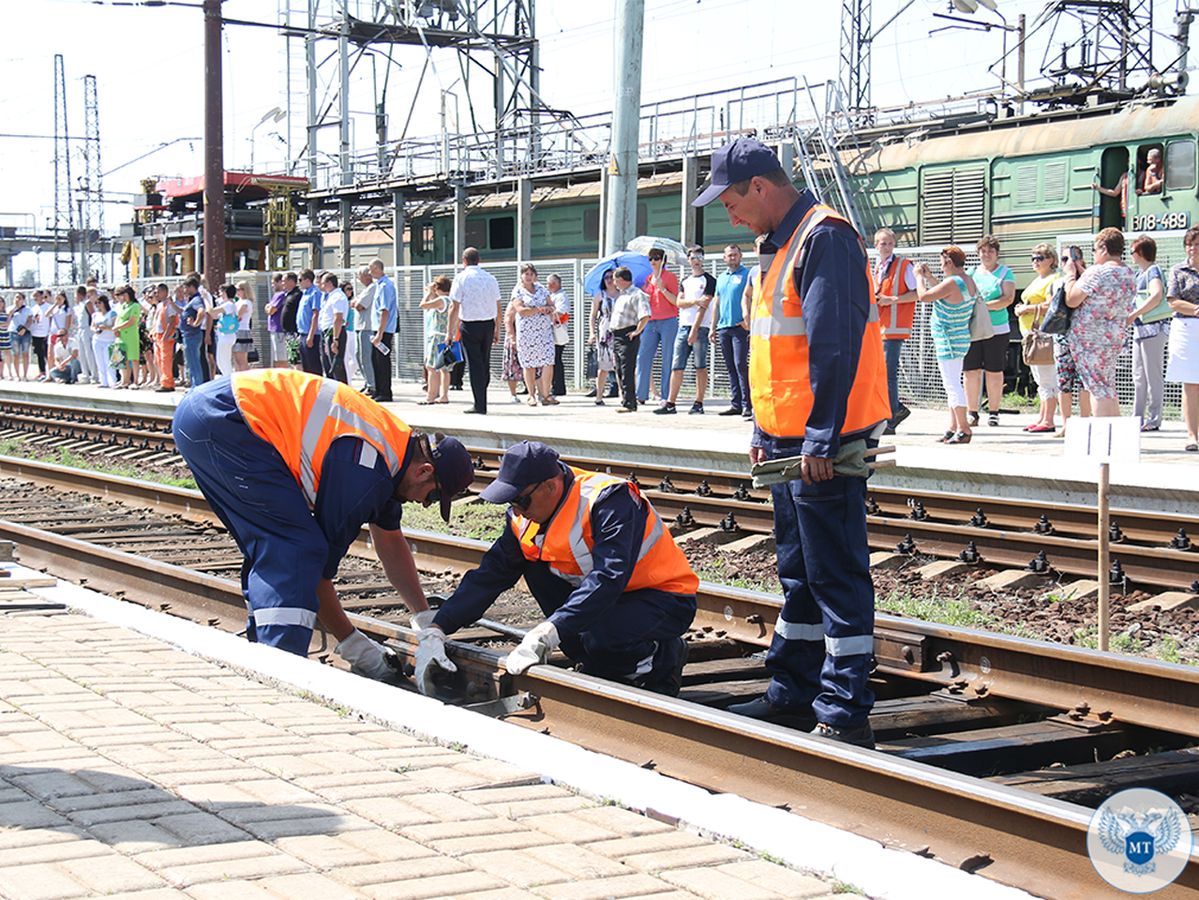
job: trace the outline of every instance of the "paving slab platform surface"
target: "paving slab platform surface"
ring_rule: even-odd
[[[747,451],[753,426],[739,417],[717,415],[727,404],[709,404],[704,416],[689,416],[690,401],[680,401],[676,416],[658,416],[646,405],[634,414],[617,414],[617,400],[596,408],[593,400],[575,393],[560,399],[559,406],[513,404],[505,386],[490,391],[487,416],[464,414],[471,403],[470,391],[451,391],[449,405],[419,406],[424,394],[416,383],[397,383],[390,409],[415,428],[452,434],[472,446],[506,447],[525,439],[541,439],[567,453],[582,456],[611,456],[640,462],[748,473]],[[1021,430],[1036,417],[1029,413],[1004,413],[998,427],[977,426],[970,445],[948,446],[936,442],[947,426],[945,410],[916,409],[897,435],[885,437],[885,443],[896,446],[895,467],[877,471],[874,484],[914,489],[1070,503],[1095,503],[1097,467],[1064,456],[1064,442],[1050,435],[1032,435]],[[1140,463],[1111,465],[1112,506],[1194,514],[1199,508],[1199,453],[1185,453],[1186,435],[1180,422],[1170,421],[1158,432],[1143,435]],[[103,389],[93,386],[0,381],[0,397],[168,414],[185,394]]]
[[[0,640],[0,896],[15,898],[65,898],[107,894],[151,898],[403,897],[554,898],[625,897],[817,897],[831,894],[832,884],[616,806],[601,805],[513,766],[426,742],[276,688],[123,628],[79,614],[4,614]]]
[[[714,794],[538,733],[373,682],[206,627],[46,578],[14,563],[0,563],[24,586],[0,614],[0,897],[27,900],[105,895],[140,898],[560,898],[828,898],[852,884],[877,897],[971,896],[983,900],[1029,896],[939,863],[727,794]],[[818,876],[775,863],[778,858],[822,873]],[[739,846],[714,840],[708,834],[745,839]]]

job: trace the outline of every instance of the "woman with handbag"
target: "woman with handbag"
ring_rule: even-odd
[[[963,361],[971,345],[970,326],[977,289],[972,279],[964,270],[966,255],[958,246],[948,246],[941,253],[941,268],[946,277],[934,287],[927,286],[932,273],[925,262],[916,267],[917,297],[922,302],[931,302],[933,306],[930,322],[930,329],[950,412],[950,427],[938,441],[949,444],[966,444],[972,440],[972,432],[967,416],[967,401],[962,382]]]
[[[1080,264],[1072,261],[1066,272],[1066,302],[1074,311],[1067,339],[1082,386],[1092,397],[1095,416],[1118,417],[1120,412],[1116,389],[1117,359],[1124,342],[1128,315],[1132,311],[1136,292],[1136,278],[1121,259],[1125,246],[1124,236],[1118,228],[1104,228],[1096,236],[1094,246],[1094,264],[1079,275]]]
[[[1183,418],[1188,434],[1188,441],[1184,449],[1188,452],[1199,452],[1199,226],[1192,226],[1183,237],[1187,261],[1172,267],[1167,295],[1174,316],[1170,321],[1167,380],[1182,383],[1182,408]]]
[[[451,344],[448,328],[450,304],[449,295],[453,280],[448,276],[440,276],[431,282],[419,306],[424,312],[424,322],[425,364],[427,376],[427,391],[425,400],[418,401],[419,405],[448,404],[448,392],[452,366],[445,366],[444,350]]]
[[[542,405],[558,405],[559,401],[552,394],[552,382],[554,359],[554,346],[552,322],[555,312],[554,305],[546,288],[537,282],[537,270],[532,263],[524,263],[520,269],[520,281],[513,290],[512,298],[516,319],[516,333],[517,353],[528,392],[527,405],[536,406],[539,391]],[[541,369],[540,384],[536,378],[536,369]]]
[[[985,376],[988,410],[988,425],[994,427],[1000,423],[998,416],[1004,388],[1004,373],[1008,345],[1010,341],[1010,325],[1008,310],[1015,298],[1015,275],[1009,267],[999,262],[1000,243],[992,235],[986,235],[976,244],[981,263],[968,273],[976,285],[990,317],[991,335],[980,339],[976,336],[964,360],[963,369],[971,425],[978,425],[982,390]]]
[[[1136,277],[1136,308],[1127,318],[1133,330],[1134,415],[1142,419],[1141,432],[1158,431],[1161,425],[1164,388],[1164,361],[1170,318],[1174,315],[1165,297],[1164,279],[1161,270],[1155,263],[1157,251],[1156,241],[1142,234],[1132,244],[1132,259],[1139,271]]]
[[[1014,311],[1018,317],[1022,338],[1022,355],[1037,384],[1040,405],[1038,421],[1023,427],[1024,432],[1036,434],[1053,432],[1059,392],[1058,379],[1054,357],[1054,336],[1042,332],[1039,327],[1043,320],[1054,291],[1062,279],[1057,269],[1056,249],[1048,243],[1040,243],[1032,249],[1031,260],[1037,277],[1022,291],[1020,303],[1015,306]]]
[[[595,382],[595,406],[606,406],[604,399],[609,373],[615,371],[616,367],[613,338],[610,322],[614,302],[619,293],[614,281],[613,272],[609,270],[603,274],[602,289],[595,294],[592,309],[590,343],[594,348],[596,365]]]

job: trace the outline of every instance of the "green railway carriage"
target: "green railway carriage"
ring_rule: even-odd
[[[1181,229],[1199,220],[1199,187],[1196,180],[1196,131],[1199,126],[1199,97],[1185,97],[1171,103],[1131,105],[1119,110],[1046,114],[1017,120],[999,120],[989,126],[885,146],[858,162],[854,174],[865,214],[872,226],[889,225],[907,245],[940,246],[955,243],[968,248],[984,233],[996,234],[1003,246],[1003,257],[1017,270],[1021,285],[1032,277],[1027,250],[1040,241],[1054,241],[1059,235],[1092,233],[1106,226],[1122,227],[1128,234]],[[1138,195],[1131,188],[1145,168],[1147,154],[1156,147],[1165,158],[1165,185],[1159,193]],[[1116,186],[1122,173],[1128,173],[1127,211],[1122,210],[1122,200],[1101,195],[1092,185]]]
[[[1196,138],[1199,127],[1199,97],[1184,97],[1171,101],[1136,103],[1118,107],[1049,112],[954,128],[938,126],[879,135],[873,150],[844,153],[867,231],[884,224],[897,231],[901,245],[934,247],[955,243],[969,250],[982,234],[994,233],[1003,244],[1003,257],[1016,270],[1020,287],[1032,277],[1027,253],[1034,244],[1066,234],[1087,234],[1112,224],[1132,234],[1181,229],[1199,221]],[[534,190],[531,228],[535,260],[596,256],[602,227],[598,183]],[[489,260],[514,259],[516,242],[515,197],[509,192],[469,200],[465,243],[480,248]],[[636,232],[677,235],[681,217],[680,176],[671,172],[640,179]],[[454,263],[453,218],[445,207],[433,207],[411,217],[409,245],[413,265]],[[1130,188],[1125,212],[1119,199],[1105,197],[1091,187],[1094,181],[1113,188],[1125,171],[1134,186],[1151,148],[1163,150],[1166,181],[1161,193],[1139,196]],[[704,209],[699,230],[705,248],[715,252],[731,241],[748,245],[752,238],[743,228],[733,229],[719,203]]]

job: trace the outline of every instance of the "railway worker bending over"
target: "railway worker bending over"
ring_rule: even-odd
[[[472,484],[474,473],[469,454],[457,439],[443,438],[435,445],[370,399],[336,381],[290,369],[270,368],[235,373],[191,391],[178,406],[173,421],[174,438],[200,489],[244,554],[241,582],[248,609],[247,638],[303,656],[308,652],[312,629],[318,620],[339,642],[335,650],[358,673],[380,680],[398,669],[394,656],[353,627],[340,604],[332,579],[364,523],[369,523],[372,542],[389,580],[413,614],[413,627],[422,628],[432,619],[410,548],[401,530],[402,503],[412,501],[427,506],[439,502],[442,516],[448,522],[451,499]]]
[[[682,636],[694,619],[698,578],[655,510],[635,485],[619,477],[567,467],[553,449],[542,443],[525,441],[506,451],[497,479],[480,494],[485,501],[509,506],[505,531],[437,612],[432,624],[420,631],[416,671],[417,686],[428,695],[436,669],[455,670],[444,651],[444,637],[477,620],[503,594],[522,577],[547,619],[528,632],[518,648],[507,656],[507,670],[516,675],[545,660],[558,647],[589,674],[622,681],[659,693],[677,695],[688,647]]]
[[[868,684],[873,649],[874,591],[870,575],[865,512],[865,477],[856,474],[866,448],[872,446],[892,415],[878,315],[864,244],[851,225],[808,191],[798,192],[771,149],[753,139],[740,138],[713,153],[710,182],[693,203],[700,207],[720,198],[732,223],[769,235],[760,248],[762,274],[752,302],[749,379],[755,420],[750,462],[799,457],[800,479],[772,485],[778,568],[785,599],[765,664],[773,677],[764,697],[729,707],[729,711],[767,720],[789,714],[807,722],[816,735],[847,743],[874,746],[868,718],[874,698]],[[847,475],[835,461],[856,454],[859,466]]]

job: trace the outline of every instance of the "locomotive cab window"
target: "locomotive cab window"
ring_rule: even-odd
[[[1163,176],[1163,168],[1168,169],[1164,165],[1163,154],[1164,150],[1161,143],[1142,144],[1137,148],[1136,165],[1136,182],[1137,192],[1144,195],[1161,194],[1164,183]]]
[[[1196,145],[1194,139],[1183,139],[1169,142],[1166,149],[1165,168],[1165,182],[1167,190],[1180,190],[1189,189],[1195,187],[1196,165]]]

